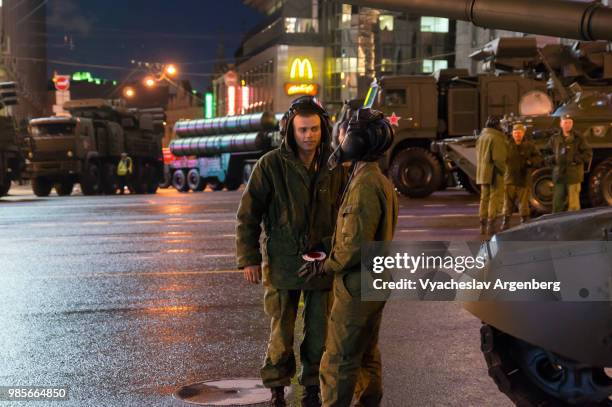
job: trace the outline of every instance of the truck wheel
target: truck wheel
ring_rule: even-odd
[[[0,184],[0,197],[7,195],[9,190],[10,190],[11,184],[11,183],[12,182],[8,181],[4,184]]]
[[[431,153],[423,148],[413,147],[400,152],[394,157],[389,170],[390,177],[398,191],[404,195],[413,198],[424,198],[430,195],[439,188],[442,181],[442,169],[441,164],[437,158]]]
[[[172,176],[172,184],[177,191],[182,192],[186,192],[189,190],[189,186],[187,182],[187,177],[184,171],[182,170],[175,170]]]
[[[37,177],[32,180],[32,189],[35,195],[39,197],[45,197],[49,195],[53,186],[51,181],[43,177]]]
[[[459,169],[457,171],[457,177],[462,187],[467,191],[473,194],[478,195],[480,194],[480,186],[475,183],[475,180],[473,180],[463,171]]]
[[[550,213],[552,210],[552,206],[554,191],[554,183],[552,179],[552,168],[542,168],[532,172],[532,182],[530,200],[531,205],[537,213],[542,214]]]
[[[107,163],[103,166],[102,189],[102,193],[109,195],[115,195],[119,187],[117,178],[116,167],[111,163]]]
[[[146,194],[148,185],[148,174],[147,165],[142,163],[134,164],[134,171],[132,177],[132,186],[131,191],[135,194]]]
[[[224,188],[224,184],[219,181],[218,179],[214,178],[211,179],[210,178],[208,184],[213,191],[220,191]]]
[[[189,170],[187,177],[187,182],[190,189],[195,192],[200,192],[204,190],[206,186],[206,182],[200,175],[199,171],[196,168]]]
[[[249,180],[253,170],[254,165],[250,163],[246,163],[243,168],[243,181],[241,181],[245,184],[247,184]]]
[[[240,180],[232,179],[227,179],[225,183],[225,187],[226,187],[228,191],[234,191],[238,189],[242,183]]]
[[[162,188],[168,188],[172,183],[171,175],[171,171],[168,167],[168,165],[164,165],[163,174],[163,178],[164,179],[160,180],[159,187]]]
[[[518,406],[569,406],[573,405],[610,406],[609,399],[612,387],[612,379],[602,367],[595,367],[573,362],[500,331],[489,325],[481,326],[481,347],[488,369],[488,373],[500,390]]]
[[[592,172],[589,178],[589,188],[588,193],[590,202],[592,206],[612,206],[612,158],[609,158],[598,164]]]
[[[94,163],[89,163],[81,175],[80,179],[81,189],[84,195],[93,195],[98,194],[101,190],[101,175],[99,167]]]
[[[71,195],[72,191],[73,191],[74,183],[70,181],[63,181],[55,184],[54,187],[58,196],[67,196]]]

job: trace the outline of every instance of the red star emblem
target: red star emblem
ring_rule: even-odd
[[[401,117],[396,115],[394,111],[388,118],[392,126],[396,126],[399,127],[399,121],[401,118]]]

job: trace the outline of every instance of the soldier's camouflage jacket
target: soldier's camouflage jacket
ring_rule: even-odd
[[[533,143],[527,140],[523,140],[520,144],[516,144],[513,139],[509,139],[507,146],[507,151],[506,170],[504,178],[505,184],[523,187],[529,185],[530,175],[533,169],[541,166],[543,162],[543,157]]]
[[[279,148],[267,153],[257,162],[244,192],[237,212],[236,245],[237,262],[238,268],[262,264],[264,285],[268,285],[278,289],[330,289],[332,282],[332,278],[316,278],[307,283],[297,275],[299,268],[305,263],[301,256],[310,249],[327,245],[325,252],[329,253],[330,240],[335,223],[346,170],[340,165],[333,172],[327,169],[327,160],[330,154],[330,140],[322,139],[321,150],[317,160],[319,164],[317,174],[311,174],[293,151],[292,145],[286,137]],[[262,222],[265,235],[260,246],[261,226]]]
[[[325,262],[324,267],[327,274],[341,274],[361,271],[361,244],[368,241],[392,241],[398,217],[398,203],[397,194],[390,182],[382,173],[377,163],[369,162],[357,171],[350,184],[345,198],[340,209],[337,224],[332,243],[332,251],[329,257]]]
[[[568,137],[564,137],[560,129],[550,139],[547,146],[552,150],[553,156],[553,180],[555,183],[576,184],[582,182],[584,178],[585,164],[588,164],[592,158],[593,153],[591,148],[583,137],[573,129]]]
[[[476,146],[477,154],[477,172],[476,181],[478,185],[488,184],[492,184],[495,178],[494,175],[499,175],[503,176],[505,173],[507,151],[506,136],[500,131],[490,128],[484,128],[477,140]]]

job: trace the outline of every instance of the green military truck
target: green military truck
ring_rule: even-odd
[[[128,177],[128,187],[134,194],[156,193],[163,169],[162,142],[163,132],[155,125],[153,115],[135,110],[117,107],[102,99],[85,99],[67,102],[64,107],[72,115],[68,117],[60,116],[32,119],[28,131],[26,168],[32,182],[33,193],[38,196],[48,196],[54,187],[59,196],[71,195],[75,183],[80,183],[81,189],[84,195],[105,194],[115,194],[118,186],[116,171],[121,153],[126,152],[133,160],[133,174]]]
[[[17,139],[17,134],[13,118],[9,117],[0,117],[0,197],[7,195],[11,186],[11,182],[18,179],[23,168],[24,162]]]
[[[371,86],[365,104],[384,112],[396,130],[395,140],[381,164],[399,192],[413,198],[422,198],[445,186],[450,173],[446,169],[440,156],[432,152],[432,142],[442,139],[472,135],[475,129],[480,129],[488,115],[495,114],[505,115],[517,111],[521,96],[534,89],[546,90],[546,82],[517,74],[497,75],[478,75],[470,76],[465,69],[444,69],[430,76],[416,75],[406,75],[383,77]]]
[[[482,61],[488,72],[470,76],[465,69],[445,69],[430,75],[414,75],[386,76],[373,83],[364,104],[382,110],[396,128],[396,137],[393,145],[381,164],[400,193],[415,198],[425,197],[457,179],[468,191],[477,192],[474,176],[475,151],[469,143],[455,143],[452,151],[441,152],[439,147],[441,141],[472,136],[481,129],[489,115],[518,116],[523,111],[529,114],[541,114],[543,104],[551,112],[579,94],[607,93],[611,91],[612,58],[604,43],[578,43],[573,46],[556,44],[539,47],[535,37],[520,38],[498,38],[470,55],[474,60]],[[605,97],[598,99],[592,109],[583,107],[573,112],[579,116],[580,129],[594,128],[598,131],[607,128],[607,116],[597,113],[608,108]],[[608,148],[600,137],[594,137],[597,158],[608,155]],[[591,113],[587,123],[582,127],[581,119],[586,109]],[[539,195],[546,194],[544,185],[549,186],[549,181],[539,185],[542,190]],[[547,125],[543,123],[535,128],[543,129]],[[552,118],[546,123],[554,127]],[[575,83],[573,92],[568,86]]]

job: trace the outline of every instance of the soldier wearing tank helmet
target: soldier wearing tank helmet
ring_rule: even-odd
[[[329,257],[309,269],[303,269],[301,274],[315,280],[333,275],[333,290],[334,300],[331,312],[324,355],[321,364],[321,392],[324,406],[350,406],[352,399],[357,405],[370,406],[380,405],[382,394],[381,361],[378,346],[378,337],[385,301],[361,301],[361,243],[372,241],[392,241],[397,222],[398,202],[395,189],[379,168],[377,161],[392,144],[393,132],[391,125],[382,113],[368,108],[361,108],[354,113],[338,140],[339,145],[330,160],[330,167],[334,168],[340,163],[350,163],[351,174],[344,192]]]
[[[284,387],[290,385],[291,379],[296,372],[296,360],[294,354],[294,331],[300,296],[304,298],[304,330],[300,350],[301,369],[298,381],[305,387],[302,406],[320,406],[319,365],[323,353],[330,299],[331,277],[308,280],[298,274],[310,252],[322,257],[328,250],[336,219],[345,171],[341,167],[329,171],[326,164],[331,154],[331,125],[326,111],[315,97],[305,96],[295,100],[280,123],[283,140],[280,147],[266,154],[256,163],[238,208],[236,242],[238,268],[243,269],[245,280],[257,284],[263,279],[264,289],[264,308],[271,321],[271,333],[261,375],[264,385],[272,390],[272,406],[285,406]],[[261,224],[266,236],[260,248]]]

